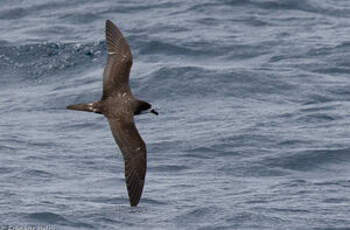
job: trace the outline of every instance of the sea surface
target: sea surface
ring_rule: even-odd
[[[350,229],[350,0],[183,0],[173,1],[151,0],[147,1],[81,0],[0,0],[0,229],[43,227],[60,230],[95,229],[311,229]],[[147,144],[148,154],[148,168],[142,200],[136,208],[129,206],[125,184],[123,158],[115,143],[106,119],[102,115],[65,110],[66,105],[99,100],[102,92],[102,74],[106,59],[104,29],[105,19],[110,19],[120,28],[130,45],[134,58],[130,81],[131,88],[136,97],[150,102],[161,115],[146,114],[135,118],[138,129]]]

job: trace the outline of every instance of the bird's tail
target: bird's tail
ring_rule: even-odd
[[[97,113],[102,114],[100,103],[99,101],[95,102],[94,102],[86,104],[79,104],[71,105],[67,106],[67,109],[71,110],[84,111],[89,112],[93,112]]]

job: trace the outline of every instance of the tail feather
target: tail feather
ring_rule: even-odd
[[[99,102],[92,102],[94,103],[83,104],[79,104],[71,105],[67,106],[67,109],[71,110],[84,111],[89,112],[102,113],[100,109]]]

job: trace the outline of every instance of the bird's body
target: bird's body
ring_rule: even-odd
[[[140,112],[150,110],[153,114],[159,115],[156,111],[152,109],[150,104],[144,101],[139,100],[134,97],[129,86],[129,75],[133,60],[129,46],[119,30],[111,21],[106,20],[106,44],[108,56],[103,75],[103,94],[100,101],[84,104],[71,105],[66,108],[74,110],[93,112],[104,115],[108,120],[113,136],[123,155],[125,163],[125,175],[130,204],[132,206],[136,206],[141,198],[145,179],[147,165],[146,154],[146,146],[143,140],[139,134],[134,122],[134,115],[142,114]]]

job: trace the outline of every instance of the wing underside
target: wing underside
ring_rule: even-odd
[[[139,134],[137,129],[133,121],[125,119],[108,119],[114,138],[122,153],[124,158],[125,164],[125,171],[126,185],[128,192],[129,199],[131,206],[136,206],[141,198],[142,193],[144,184],[147,165],[146,158],[146,147],[144,142]]]
[[[118,28],[111,21],[107,20],[106,23],[106,45],[108,56],[106,65],[104,70],[103,77],[103,98],[105,98],[121,89],[129,89],[128,83],[129,79],[129,75],[133,60],[129,45]]]

